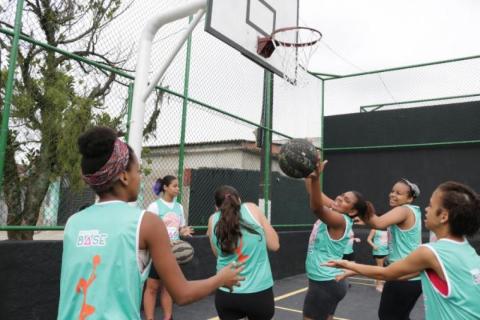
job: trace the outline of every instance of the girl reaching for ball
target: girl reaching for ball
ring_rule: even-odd
[[[183,209],[182,205],[176,201],[179,191],[178,179],[174,176],[168,175],[164,177],[157,179],[153,187],[153,191],[158,197],[161,193],[163,195],[150,204],[147,211],[157,214],[163,221],[166,227],[171,242],[180,240],[180,236],[185,237],[190,237],[195,232],[190,226],[186,226]],[[165,286],[161,285],[159,276],[154,266],[152,266],[149,276],[147,280],[143,299],[144,303],[144,312],[147,320],[154,319],[155,308],[158,291],[160,290],[160,300],[163,313],[163,319],[168,320],[172,318],[173,312],[173,301]]]
[[[306,263],[306,270],[309,281],[308,290],[304,302],[303,313],[304,319],[315,319],[323,320],[332,319],[337,305],[345,296],[347,289],[345,281],[336,282],[335,277],[342,271],[324,265],[325,261],[333,260],[329,257],[337,257],[341,259],[348,241],[353,222],[353,218],[360,214],[364,215],[368,211],[374,211],[373,205],[364,199],[358,191],[348,191],[338,196],[333,200],[322,192],[320,184],[320,176],[323,171],[327,161],[319,161],[314,172],[305,180],[307,191],[309,193],[311,209],[318,218],[314,225],[309,241]]]
[[[215,203],[217,212],[212,215],[209,220],[207,233],[209,237],[212,250],[217,259],[217,272],[232,262],[243,264],[244,268],[242,275],[246,275],[246,280],[242,282],[239,287],[229,291],[223,288],[218,289],[215,296],[215,306],[220,319],[239,319],[244,318],[260,320],[270,320],[274,314],[273,280],[267,250],[275,251],[279,250],[279,237],[264,215],[254,203],[242,203],[238,191],[230,186],[220,186],[215,193]]]
[[[329,266],[346,269],[379,280],[392,280],[407,279],[420,273],[422,289],[425,299],[426,320],[476,319],[480,319],[480,258],[468,241],[465,236],[473,236],[480,229],[480,196],[469,187],[460,183],[451,181],[440,184],[432,194],[429,205],[425,210],[425,227],[434,232],[438,241],[422,245],[404,258],[396,261],[387,267],[364,265],[344,260],[327,262]],[[407,319],[402,315],[388,319]]]
[[[65,227],[64,234],[58,319],[84,319],[88,317],[99,319],[141,319],[140,311],[143,283],[148,273],[151,262],[150,256],[163,282],[175,301],[180,304],[187,304],[205,297],[219,287],[226,286],[231,288],[244,279],[238,274],[243,269],[230,265],[208,279],[197,281],[187,281],[179,267],[170,249],[170,242],[164,223],[154,214],[129,205],[128,202],[136,201],[140,184],[140,175],[139,162],[132,149],[118,138],[116,132],[109,128],[96,127],[87,131],[79,137],[78,144],[82,157],[81,162],[82,178],[95,191],[100,201],[70,217]]]

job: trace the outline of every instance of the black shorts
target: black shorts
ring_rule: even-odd
[[[344,254],[342,258],[343,260],[354,261],[355,259],[355,254],[353,251],[352,253],[346,254]]]
[[[389,255],[374,255],[372,256],[376,259],[382,259],[388,256]]]
[[[345,281],[338,282],[334,280],[326,281],[315,281],[309,279],[309,287],[305,299],[303,309],[303,316],[315,320],[325,320],[329,315],[333,315],[339,302],[345,297],[347,290],[347,285]]]
[[[160,278],[153,264],[153,263],[152,261],[151,266],[149,273],[148,278],[159,280]]]
[[[378,314],[380,320],[408,320],[411,311],[422,292],[421,281],[419,280],[412,281],[386,281],[383,288]]]
[[[223,320],[232,320],[241,319],[246,317],[250,320],[269,320],[273,318],[274,314],[274,297],[272,288],[271,288],[255,293],[233,293],[217,290],[215,296],[215,305],[219,318]]]

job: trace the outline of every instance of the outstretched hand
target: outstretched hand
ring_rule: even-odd
[[[244,265],[233,262],[226,266],[217,273],[221,280],[222,286],[228,288],[232,293],[233,291],[233,287],[236,286],[240,286],[240,281],[244,280],[246,278],[242,276],[240,276],[240,272],[244,269]]]
[[[332,260],[327,262],[322,264],[322,265],[330,267],[337,268],[349,269],[348,266],[348,264],[351,262],[347,260]]]
[[[326,160],[322,161],[319,154],[317,154],[317,162],[314,171],[307,177],[309,178],[318,179],[320,175],[323,171],[325,167],[328,162],[328,160]]]
[[[344,269],[342,274],[338,274],[335,278],[336,281],[341,281],[347,278],[358,274],[354,271],[348,269],[349,265],[352,261],[344,260],[333,260],[327,262],[323,264],[322,265],[330,267]]]

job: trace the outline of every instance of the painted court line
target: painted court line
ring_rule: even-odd
[[[366,286],[370,286],[375,287],[376,285],[374,284],[361,282],[349,281],[350,284],[361,285]]]
[[[298,313],[302,313],[302,311],[294,309],[284,307],[276,306],[274,307],[277,309],[293,312]]]
[[[285,307],[275,306],[276,310],[277,309],[293,312],[302,314],[303,312],[300,310],[288,308]],[[335,317],[332,319],[337,320],[348,320],[350,319]]]
[[[306,288],[299,289],[282,295],[274,298],[274,301],[279,301],[287,298],[294,295],[304,292],[308,290],[308,287],[304,287]]]

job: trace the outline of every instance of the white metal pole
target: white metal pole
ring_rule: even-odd
[[[132,106],[132,114],[130,126],[130,130],[128,142],[140,160],[141,156],[141,150],[142,142],[145,107],[144,95],[148,87],[148,73],[150,65],[151,51],[152,43],[155,35],[162,26],[169,23],[191,15],[200,10],[199,16],[202,16],[207,4],[207,0],[194,0],[162,13],[150,19],[143,30],[140,38],[135,77]],[[187,35],[192,31],[193,20]],[[166,67],[162,68],[166,70]]]
[[[180,50],[190,34],[192,32],[203,16],[206,10],[199,10],[198,14],[195,17],[191,22],[188,28],[181,34],[177,44],[159,71],[154,77],[145,91],[143,95],[143,99],[145,102],[153,91],[159,81],[164,74],[171,63]]]

